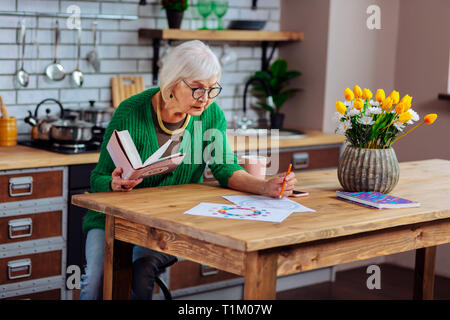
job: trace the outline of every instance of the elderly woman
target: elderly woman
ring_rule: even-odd
[[[226,141],[226,122],[223,112],[213,100],[222,92],[219,82],[221,75],[221,68],[218,59],[206,45],[199,41],[195,40],[183,43],[172,50],[166,59],[160,73],[160,87],[149,89],[122,102],[115,112],[105,134],[99,161],[91,176],[91,192],[129,191],[135,188],[143,188],[201,182],[207,160],[212,173],[221,186],[252,193],[276,197],[280,194],[285,174],[266,180],[262,180],[250,175],[238,165],[237,160]],[[173,140],[164,155],[180,151],[187,154],[182,162],[173,172],[134,180],[125,180],[121,178],[122,168],[116,168],[106,149],[106,145],[114,130],[128,130],[142,159],[146,159],[169,139]],[[86,245],[86,268],[82,278],[81,299],[101,299],[103,271],[105,215],[89,210],[83,222],[83,231],[87,232]],[[142,247],[136,246],[133,249],[133,263],[132,298],[139,299],[151,299],[155,276],[167,266],[175,262],[177,258]],[[204,141],[206,132],[213,129],[222,135],[221,140],[215,134],[214,141],[221,144],[221,148],[214,148],[212,156],[204,159],[204,151],[212,141]],[[286,177],[287,182],[284,192],[285,196],[291,195],[296,179],[292,173]]]

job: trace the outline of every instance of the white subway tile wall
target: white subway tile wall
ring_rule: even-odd
[[[81,14],[108,14],[135,15],[139,17],[137,21],[113,20],[97,20],[98,51],[101,58],[101,69],[98,73],[87,63],[86,55],[93,47],[92,19],[82,19],[81,56],[80,68],[85,76],[83,88],[74,88],[70,80],[70,73],[76,68],[76,31],[69,28],[65,18],[8,16],[0,14],[0,95],[8,108],[10,115],[18,118],[19,140],[30,139],[31,127],[23,121],[29,110],[33,112],[37,104],[45,98],[55,98],[62,102],[64,108],[79,109],[87,108],[90,100],[95,100],[98,106],[110,106],[112,102],[110,83],[111,77],[123,75],[140,75],[144,77],[146,88],[152,88],[152,66],[153,52],[151,40],[138,38],[138,28],[167,28],[167,21],[159,0],[147,0],[147,6],[139,5],[139,0],[93,1],[33,0],[0,0],[0,11],[55,12],[67,12],[68,6],[75,5],[81,9]],[[223,45],[227,43],[237,56],[237,61],[224,67],[221,82],[223,91],[217,102],[224,111],[230,128],[237,119],[242,109],[242,98],[245,82],[253,73],[261,68],[261,53],[260,42],[230,42],[208,41],[207,43],[219,58],[224,54]],[[252,0],[229,0],[229,8],[224,18],[224,27],[233,19],[250,20],[267,20],[264,31],[279,31],[280,0],[259,0],[257,10],[251,10]],[[46,66],[52,63],[54,54],[54,28],[57,19],[61,30],[60,44],[58,48],[58,58],[68,75],[61,82],[49,81],[44,74]],[[15,80],[15,73],[20,67],[21,49],[19,39],[18,26],[21,20],[25,21],[27,29],[26,37],[25,70],[30,73],[30,82],[26,88],[19,87]],[[184,14],[182,29],[197,29],[202,27],[202,20],[196,8],[196,0],[189,0],[189,8]],[[249,108],[249,116],[255,120],[268,117],[267,113],[257,108]],[[217,28],[217,19],[212,13],[207,19],[208,28]],[[55,105],[47,104],[53,113],[57,114],[59,108]],[[162,40],[160,54],[164,53],[168,42]],[[181,41],[175,41],[170,45],[178,45]],[[279,53],[275,49],[274,60]]]

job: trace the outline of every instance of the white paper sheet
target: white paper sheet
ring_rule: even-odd
[[[242,207],[237,205],[210,203],[203,202],[193,208],[183,212],[186,214],[211,217],[256,221],[277,222],[281,222],[289,216],[292,211],[285,210],[281,210],[274,208],[270,208]]]
[[[285,210],[290,213],[295,212],[315,212],[315,210],[311,209],[300,204],[285,197],[278,199],[273,198],[264,196],[255,195],[249,196],[238,195],[234,196],[221,196],[234,204],[244,207],[255,207],[269,209]]]

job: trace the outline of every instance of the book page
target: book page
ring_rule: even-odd
[[[119,139],[123,149],[131,163],[132,167],[136,169],[141,167],[142,165],[142,161],[137,150],[135,145],[128,131],[129,130],[124,130],[119,132],[117,132],[118,136]]]
[[[221,196],[224,198],[233,203],[242,207],[255,207],[268,209],[285,210],[291,212],[315,212],[315,210],[311,209],[300,204],[285,197],[278,199],[270,197],[255,195],[248,196],[244,195],[236,195],[234,196]]]
[[[144,162],[143,166],[146,166],[160,159],[161,157],[168,148],[170,144],[172,141],[172,139],[170,139],[154,153]],[[168,158],[170,157],[166,157],[164,158]]]

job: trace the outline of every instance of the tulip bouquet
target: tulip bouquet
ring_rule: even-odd
[[[424,124],[432,124],[437,118],[437,114],[429,114],[424,117],[424,120],[405,132],[404,131],[406,127],[419,121],[419,115],[411,108],[412,96],[406,95],[400,100],[398,91],[393,91],[387,98],[383,89],[378,89],[375,96],[375,100],[372,99],[372,92],[368,89],[362,89],[357,85],[352,89],[346,88],[344,93],[345,101],[337,101],[335,119],[339,125],[335,132],[346,136],[348,142],[354,147],[360,148],[379,149],[390,148],[393,143],[421,125]]]

